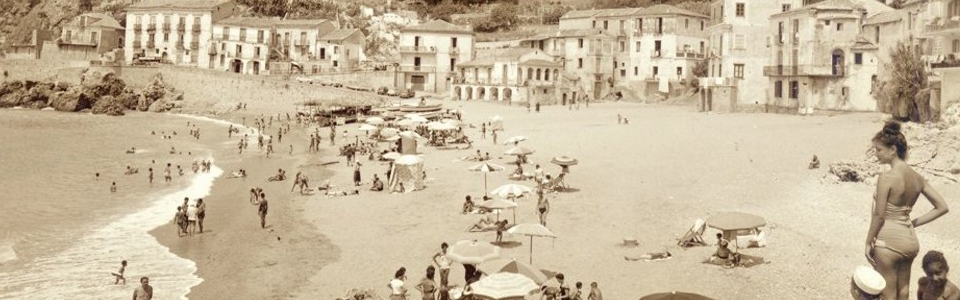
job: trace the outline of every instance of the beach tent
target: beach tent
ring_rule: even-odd
[[[407,155],[413,155],[418,154],[416,137],[412,135],[408,134],[400,134],[401,146],[400,153]]]
[[[423,182],[423,159],[416,155],[402,155],[394,161],[393,167],[390,169],[389,191],[401,191],[400,185],[403,185],[403,190],[408,191],[422,190],[425,186]]]
[[[503,130],[503,119],[501,116],[497,115],[491,118],[491,129],[494,130]]]

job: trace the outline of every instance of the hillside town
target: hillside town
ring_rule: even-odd
[[[390,12],[372,17],[370,23],[395,25],[399,32],[377,31],[372,34],[397,35],[391,50],[400,56],[387,64],[396,75],[391,90],[433,93],[454,100],[477,100],[512,103],[566,104],[574,100],[614,98],[661,99],[680,97],[697,90],[696,101],[702,111],[755,111],[809,114],[818,111],[878,111],[879,92],[891,75],[890,51],[900,42],[907,42],[921,50],[924,62],[931,73],[932,101],[943,107],[958,101],[960,90],[939,84],[957,76],[960,36],[957,32],[958,5],[952,0],[906,1],[897,10],[877,0],[830,0],[804,6],[805,0],[751,1],[726,0],[712,2],[710,16],[668,5],[632,8],[575,10],[563,14],[558,25],[532,37],[509,41],[477,42],[471,28],[438,20],[419,20],[414,13]],[[144,0],[126,8],[126,29],[105,13],[88,13],[78,16],[57,33],[35,31],[30,43],[10,46],[4,57],[46,60],[88,60],[97,64],[127,65],[166,64],[252,75],[318,75],[334,72],[350,72],[370,67],[364,52],[367,38],[358,28],[342,28],[337,20],[240,17],[241,11],[230,0]]]
[[[192,299],[467,300],[669,300],[837,299],[960,300],[960,289],[949,278],[947,261],[960,258],[959,214],[947,212],[960,196],[960,13],[960,0],[63,0],[10,0],[0,3],[0,184],[7,200],[0,205],[0,299],[35,300],[79,298],[154,300]]]

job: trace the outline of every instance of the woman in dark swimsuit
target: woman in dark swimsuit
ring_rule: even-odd
[[[539,219],[541,225],[546,226],[546,218],[549,211],[550,206],[548,200],[544,195],[542,191],[539,191],[539,197],[537,207]]]

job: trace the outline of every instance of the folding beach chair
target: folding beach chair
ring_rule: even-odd
[[[694,223],[692,227],[688,229],[686,233],[678,239],[678,245],[683,248],[695,246],[699,246],[706,245],[704,241],[702,236],[706,228],[706,224],[705,220],[701,219],[697,219]]]

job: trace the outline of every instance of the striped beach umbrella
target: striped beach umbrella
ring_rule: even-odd
[[[487,163],[482,163],[471,167],[467,169],[470,171],[484,173],[484,195],[486,195],[487,187],[487,173],[503,171],[505,168],[501,166],[493,164]]]
[[[512,258],[500,258],[483,263],[478,266],[478,270],[486,274],[507,273],[516,273],[528,277],[538,284],[542,284],[546,282],[548,278],[544,272],[526,263]]]
[[[476,265],[488,261],[499,258],[501,249],[498,247],[488,242],[475,240],[461,240],[450,247],[447,252],[447,257],[456,262],[463,264],[472,264]]]
[[[535,283],[532,279],[520,274],[503,272],[490,275],[470,285],[474,295],[494,299],[500,299],[524,297],[539,289],[539,285]]]

